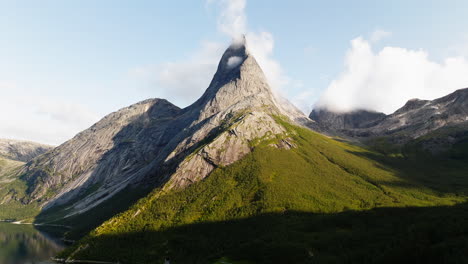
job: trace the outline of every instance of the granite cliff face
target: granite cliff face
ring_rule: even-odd
[[[36,201],[46,208],[56,205],[65,203],[79,196],[81,200],[77,202],[77,208],[105,200],[124,188],[131,182],[140,176],[140,170],[155,159],[159,150],[171,139],[168,124],[180,109],[165,100],[159,99],[149,99],[122,109],[105,117],[88,129],[80,133],[73,138],[49,152],[26,164],[21,171],[22,179],[28,182],[29,186],[27,199],[29,203]],[[81,197],[90,187],[95,191],[88,197]]]
[[[42,144],[26,141],[15,140],[5,139],[0,139],[0,157],[6,158],[12,160],[18,161],[27,162],[40,155],[52,149],[53,146]]]
[[[371,126],[375,123],[384,119],[386,115],[382,113],[364,110],[358,110],[350,112],[341,113],[337,113],[326,109],[314,109],[309,116],[313,120],[314,120],[326,129],[336,131],[351,129],[364,128]]]
[[[288,136],[285,129],[277,122],[279,118],[287,119],[291,122],[312,128],[317,125],[285,100],[274,96],[262,71],[255,59],[249,52],[245,42],[230,45],[223,55],[212,81],[205,93],[193,104],[181,110],[164,99],[153,99],[144,101],[110,114],[94,125],[58,147],[26,164],[19,173],[22,180],[27,182],[28,189],[23,201],[27,203],[36,203],[44,209],[66,204],[65,217],[81,213],[93,208],[128,187],[144,186],[166,190],[174,188],[183,188],[206,177],[217,167],[232,164],[253,150],[258,141],[272,140],[272,147],[283,148],[292,148],[296,145]]]

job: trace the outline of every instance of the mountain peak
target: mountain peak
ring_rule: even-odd
[[[293,120],[298,124],[307,126],[315,129],[319,129],[306,116],[286,99],[273,92],[263,71],[254,56],[248,50],[248,43],[244,34],[240,38],[234,39],[232,44],[228,47],[221,58],[216,72],[209,86],[203,95],[193,104],[184,110],[186,112],[199,114],[198,121],[218,113],[225,111],[229,112],[244,109],[267,108],[273,113],[286,116]]]
[[[242,34],[238,36],[233,38],[230,47],[235,48],[245,47],[247,44],[247,42],[245,34]]]
[[[234,105],[241,103],[245,109],[250,106],[254,107],[261,105],[275,105],[272,92],[264,74],[261,68],[253,56],[248,50],[244,35],[241,40],[234,41],[226,50],[221,58],[216,72],[209,86],[203,95],[193,104],[185,110],[192,111],[195,109],[199,109],[207,115],[214,114],[227,109]]]

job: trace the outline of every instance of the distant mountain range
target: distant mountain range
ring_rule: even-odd
[[[27,162],[40,155],[54,148],[53,146],[38,143],[27,141],[14,140],[6,139],[0,139],[0,157],[16,161]]]
[[[468,88],[458,90],[446,96],[431,101],[415,99],[410,100],[401,108],[389,115],[381,113],[363,110],[359,110],[348,112],[338,113],[325,109],[317,109],[313,110],[309,117],[319,123],[331,133],[335,132],[354,137],[370,137],[396,135],[406,136],[407,140],[418,138],[438,129],[449,126],[455,126],[468,123]]]
[[[313,110],[309,117],[317,122],[324,130],[328,135],[339,136],[352,140],[357,140],[365,143],[369,145],[375,145],[378,141],[398,147],[418,139],[423,146],[422,147],[433,154],[450,149],[453,145],[466,142],[468,138],[468,88],[464,88],[456,91],[446,96],[431,101],[415,99],[410,100],[401,108],[389,115],[381,113],[363,110],[340,113],[336,113],[326,109],[319,109]]]
[[[432,215],[434,222],[447,218],[444,206],[453,206],[449,211],[464,211],[468,190],[468,89],[460,90],[442,98],[431,101],[412,100],[391,115],[362,110],[339,114],[326,109],[315,109],[308,118],[286,100],[274,95],[263,73],[244,41],[231,45],[222,56],[217,71],[205,93],[194,104],[182,109],[163,99],[149,99],[110,114],[72,139],[53,149],[42,147],[5,152],[16,160],[25,161],[8,165],[8,170],[0,171],[0,219],[33,219],[37,222],[72,226],[66,237],[81,240],[62,253],[60,257],[69,260],[92,260],[128,263],[155,263],[169,257],[176,263],[306,263],[339,262],[380,263],[388,259],[398,262],[409,259],[424,259],[434,251],[434,247],[450,245],[452,251],[440,250],[438,257],[457,260],[464,256],[450,254],[463,248],[463,241],[453,240],[453,225],[439,229],[442,235],[434,240],[419,237],[427,235],[429,211],[402,209],[412,207],[438,207]],[[410,231],[406,228],[410,219],[418,219]],[[458,214],[449,218],[458,223],[464,215]],[[359,239],[362,247],[357,249],[355,240]]]

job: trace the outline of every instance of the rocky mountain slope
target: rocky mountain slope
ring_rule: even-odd
[[[366,139],[374,137],[387,137],[393,140],[392,143],[404,143],[421,137],[429,134],[442,128],[450,127],[465,126],[468,124],[468,88],[458,90],[446,96],[431,101],[425,100],[413,99],[409,101],[401,108],[389,115],[385,115],[381,113],[374,113],[367,111],[357,111],[346,113],[337,113],[324,109],[316,109],[310,114],[310,118],[313,119],[323,127],[327,127],[329,133],[357,138]]]
[[[416,250],[411,242],[400,239],[389,244],[387,238],[397,234],[402,237],[410,231],[397,229],[386,221],[386,211],[367,223],[357,224],[372,228],[372,237],[378,237],[385,232],[385,238],[375,244],[370,243],[365,250],[356,249],[353,237],[363,235],[369,229],[350,234],[356,224],[347,225],[349,219],[338,217],[334,220],[343,223],[321,232],[323,214],[333,215],[376,208],[419,206],[441,206],[467,202],[468,181],[462,176],[468,168],[465,155],[460,159],[434,160],[424,157],[397,159],[361,147],[338,141],[312,131],[308,127],[317,125],[284,104],[273,95],[261,70],[244,45],[233,45],[223,55],[216,74],[204,95],[192,105],[179,111],[169,127],[176,127],[173,137],[159,152],[161,158],[157,158],[148,166],[151,177],[143,177],[145,182],[153,180],[155,189],[128,209],[105,222],[60,256],[69,259],[86,259],[131,263],[146,263],[160,261],[167,257],[178,263],[274,263],[347,262],[377,262],[390,256],[399,262],[409,256],[419,259],[429,251]],[[382,114],[360,111],[343,117],[332,115],[328,125],[338,129],[369,129],[387,117]],[[464,244],[457,242],[450,245],[459,250]],[[423,243],[428,249],[436,245],[432,242]],[[381,253],[377,257],[368,254],[369,250]],[[344,234],[339,238],[329,238],[334,233]],[[404,214],[404,219],[414,219]],[[437,216],[439,221],[447,216]],[[401,211],[395,210],[396,214],[401,216]]]
[[[449,253],[458,252],[465,246],[455,230],[466,230],[464,205],[457,216],[452,216],[450,211],[428,209],[422,214],[412,214],[410,206],[422,207],[450,205],[467,201],[468,182],[465,176],[468,159],[456,160],[397,159],[329,138],[305,128],[292,125],[289,120],[274,119],[284,129],[292,148],[278,148],[281,138],[273,140],[259,140],[248,154],[239,160],[227,166],[219,166],[206,178],[181,189],[163,190],[157,189],[139,201],[128,210],[110,219],[60,255],[70,260],[81,259],[127,263],[143,263],[162,262],[166,256],[176,263],[379,263],[386,259],[402,262],[406,259],[426,259],[434,247],[451,248],[455,251],[438,252],[437,259],[463,259],[461,255]],[[433,230],[432,221],[442,222],[452,218],[459,226],[440,227],[437,239],[424,239]]]
[[[459,253],[464,245],[455,230],[465,230],[466,224],[461,223],[459,228],[440,229],[444,237],[454,238],[446,241],[437,237],[424,237],[432,227],[413,225],[414,216],[404,208],[438,206],[436,220],[447,219],[443,207],[468,202],[468,181],[465,176],[468,169],[468,148],[457,143],[457,157],[445,156],[443,160],[425,156],[386,155],[366,148],[335,140],[315,131],[325,131],[362,139],[387,135],[403,135],[411,140],[415,134],[419,140],[452,125],[459,125],[466,109],[464,93],[438,101],[411,103],[390,116],[363,111],[342,115],[319,110],[312,115],[318,122],[312,121],[287,102],[273,94],[261,69],[245,43],[232,44],[222,56],[217,71],[205,93],[191,105],[182,110],[164,99],[150,99],[112,113],[71,140],[15,169],[12,181],[0,185],[0,217],[20,218],[38,216],[35,221],[71,225],[70,236],[79,228],[83,233],[98,225],[95,230],[60,255],[69,260],[86,260],[127,263],[143,263],[162,262],[164,257],[171,257],[175,263],[295,263],[326,262],[371,263],[391,257],[396,262],[403,262],[404,258],[422,259],[435,248],[448,247]],[[436,116],[435,107],[451,120],[439,126],[443,118],[434,118],[431,125],[423,121],[426,116]],[[363,249],[354,242],[356,237],[367,237],[368,242]],[[447,253],[438,258],[460,260],[464,256]],[[368,212],[375,208],[380,208],[376,214]],[[457,212],[463,211],[466,206],[458,206]],[[450,218],[458,223],[463,217]],[[420,220],[432,214],[426,211]],[[406,122],[394,123],[407,117]]]
[[[30,187],[27,194],[28,203],[37,201],[40,205],[46,208],[65,203],[77,197],[81,198],[77,205],[77,210],[84,209],[96,202],[96,197],[100,196],[99,201],[107,198],[126,187],[131,182],[141,176],[138,171],[153,161],[162,147],[171,139],[167,133],[167,125],[181,109],[164,100],[158,99],[150,99],[120,110],[107,116],[88,129],[80,133],[72,139],[44,155],[28,163],[21,171],[22,179],[29,183]],[[89,197],[80,196],[90,188],[96,189],[94,193]]]
[[[27,162],[40,155],[52,149],[53,146],[42,144],[26,141],[15,140],[5,139],[0,139],[0,157],[3,157],[12,160]]]
[[[16,194],[15,198],[26,204],[34,204],[43,209],[50,209],[61,206],[63,212],[62,217],[67,217],[84,212],[100,204],[126,188],[139,187],[162,188],[166,190],[185,187],[206,177],[216,168],[232,164],[251,152],[258,139],[273,140],[276,147],[286,149],[294,147],[283,127],[276,122],[275,116],[286,116],[293,123],[313,127],[315,123],[289,104],[279,100],[273,95],[262,71],[253,57],[249,53],[244,42],[232,45],[226,50],[210,85],[201,98],[188,107],[181,109],[162,99],[147,100],[110,114],[90,128],[80,133],[69,141],[26,164],[19,173],[21,179],[28,187],[23,195]]]
[[[315,109],[310,113],[309,118],[316,121],[319,124],[326,130],[338,131],[345,130],[361,128],[365,128],[373,125],[373,124],[382,120],[387,116],[382,113],[369,111],[365,110],[358,110],[350,112],[338,113],[324,109]]]
[[[26,141],[0,139],[0,210],[3,209],[0,213],[0,220],[8,216],[8,212],[15,212],[12,210],[1,207],[3,205],[13,200],[12,197],[15,196],[15,191],[9,191],[6,187],[18,179],[18,173],[22,166],[28,161],[52,149],[52,146],[45,145]]]

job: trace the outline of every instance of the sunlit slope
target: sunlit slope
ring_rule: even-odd
[[[10,219],[13,220],[24,220],[26,219],[31,220],[40,210],[36,207],[31,205],[29,206],[24,205],[21,200],[23,198],[27,188],[26,183],[18,179],[18,171],[24,163],[19,161],[16,161],[0,157],[0,220]]]
[[[23,162],[11,160],[6,158],[0,157],[0,182],[4,183],[12,180],[10,177],[13,171],[19,167],[24,164]]]
[[[168,255],[182,263],[209,263],[228,255],[233,259],[255,260],[254,253],[234,253],[241,245],[228,236],[224,236],[223,225],[214,223],[226,223],[226,235],[247,233],[252,234],[250,228],[257,228],[255,236],[269,240],[260,243],[265,251],[286,256],[302,256],[311,241],[301,235],[297,228],[303,228],[304,221],[309,221],[311,215],[336,213],[350,210],[361,211],[379,207],[394,207],[451,205],[465,201],[466,184],[460,176],[460,187],[451,193],[431,188],[431,184],[419,181],[420,176],[437,168],[437,164],[430,164],[415,177],[403,171],[387,166],[385,161],[390,159],[362,148],[337,141],[303,128],[297,127],[279,120],[294,140],[296,147],[290,150],[271,148],[272,141],[263,142],[256,146],[251,154],[230,166],[216,169],[209,177],[182,190],[175,190],[165,193],[157,189],[130,209],[106,222],[63,255],[68,255],[77,248],[82,248],[69,256],[74,259],[95,259],[121,261],[125,263],[144,263],[161,260]],[[443,186],[445,178],[430,179]],[[213,224],[214,234],[199,226],[208,227]],[[292,219],[284,222],[284,216],[293,214]],[[271,224],[275,228],[257,227],[260,222],[262,226]],[[299,224],[290,229],[284,227],[289,224]]]

